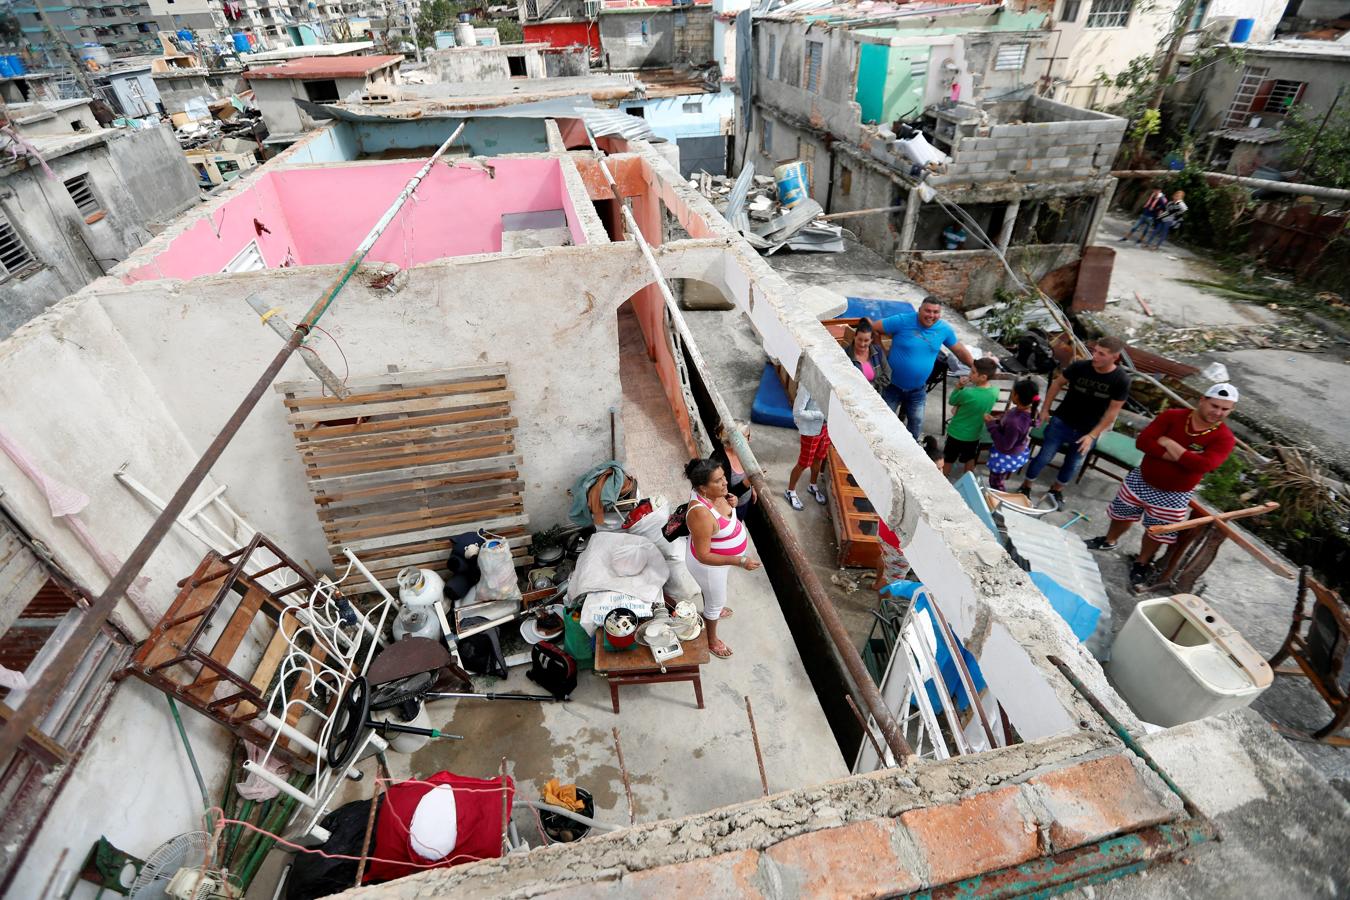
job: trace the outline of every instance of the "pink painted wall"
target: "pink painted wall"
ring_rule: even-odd
[[[124,277],[127,282],[159,278],[190,278],[218,272],[251,241],[256,239],[267,266],[337,264],[346,260],[423,163],[417,160],[384,164],[281,170],[270,173],[173,239],[168,248]],[[447,257],[501,251],[503,214],[563,209],[575,244],[585,243],[585,234],[565,190],[558,162],[551,159],[491,159],[492,176],[480,163],[463,161],[435,166],[366,259],[408,267]],[[255,218],[269,230],[256,234]]]
[[[369,254],[368,260],[393,263],[405,267],[451,256],[501,252],[503,214],[565,208],[574,242],[584,243],[583,233],[566,199],[558,163],[550,159],[490,159],[493,175],[477,162],[462,161],[435,166]],[[304,265],[330,264],[343,262],[423,163],[416,160],[383,165],[284,170],[276,173],[277,191],[285,208]]]
[[[290,258],[291,264],[301,263],[276,188],[275,175],[267,174],[174,239],[168,249],[154,257],[153,261],[129,272],[123,279],[128,282],[161,278],[189,278],[219,272],[252,241],[256,241],[268,268],[281,267]],[[263,225],[267,231],[258,232],[255,220]]]

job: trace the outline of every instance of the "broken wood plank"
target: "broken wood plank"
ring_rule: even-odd
[[[396,382],[409,386],[442,382],[450,382],[495,375],[509,375],[509,363],[492,363],[477,365],[406,373],[402,372],[350,377],[345,381],[349,390],[376,388]],[[321,385],[311,380],[302,381],[280,382],[274,385],[274,390],[279,393],[292,393],[298,395],[313,394],[319,391]]]
[[[292,424],[311,424],[330,419],[363,418],[401,413],[420,412],[487,405],[516,399],[513,391],[503,390],[442,397],[395,401],[365,405],[346,406],[317,410],[303,410],[288,414],[287,421]]]

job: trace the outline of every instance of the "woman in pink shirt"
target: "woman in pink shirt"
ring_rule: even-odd
[[[856,325],[850,342],[844,345],[844,350],[853,364],[863,375],[866,380],[880,393],[891,383],[891,370],[886,355],[877,339],[871,322],[863,317]]]

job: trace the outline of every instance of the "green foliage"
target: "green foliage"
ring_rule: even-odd
[[[1239,186],[1228,184],[1217,186],[1210,185],[1201,167],[1191,163],[1162,182],[1160,186],[1169,197],[1177,190],[1185,191],[1185,201],[1189,210],[1179,231],[1174,232],[1177,238],[1187,243],[1223,251],[1236,251],[1245,246],[1248,234],[1249,218],[1247,214],[1251,201],[1247,191]]]
[[[1024,334],[1023,322],[1027,314],[1038,302],[1036,296],[1030,292],[1021,293],[1000,287],[995,290],[994,297],[997,307],[980,320],[981,330],[1002,344],[1009,344]]]
[[[1241,508],[1245,505],[1244,496],[1254,489],[1252,468],[1240,453],[1234,453],[1217,469],[1206,475],[1199,488],[1199,492],[1203,498],[1221,510],[1233,510]]]
[[[461,12],[471,12],[482,7],[458,0],[427,0],[422,6],[416,21],[417,42],[424,48],[434,47],[434,32],[452,30]],[[476,27],[492,27],[497,29],[502,43],[517,43],[523,41],[523,28],[515,17],[489,20],[474,18],[471,23]]]
[[[1130,134],[1132,140],[1142,142],[1159,131],[1161,123],[1161,113],[1156,109],[1146,109],[1137,120]]]
[[[1310,160],[1304,171],[1305,180],[1319,185],[1345,189],[1350,187],[1350,103],[1343,98],[1318,136],[1317,133],[1325,114],[1307,116],[1298,107],[1294,107],[1284,122],[1283,131],[1289,152],[1285,158],[1285,166],[1296,169],[1311,149]]]

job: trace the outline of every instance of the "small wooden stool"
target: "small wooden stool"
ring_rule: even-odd
[[[698,709],[704,709],[700,668],[710,660],[706,632],[702,630],[695,638],[682,644],[685,653],[670,660],[664,667],[655,660],[649,647],[639,644],[627,651],[611,651],[606,648],[603,635],[596,636],[594,670],[607,675],[614,714],[620,713],[618,693],[620,686],[688,681],[693,683]]]

